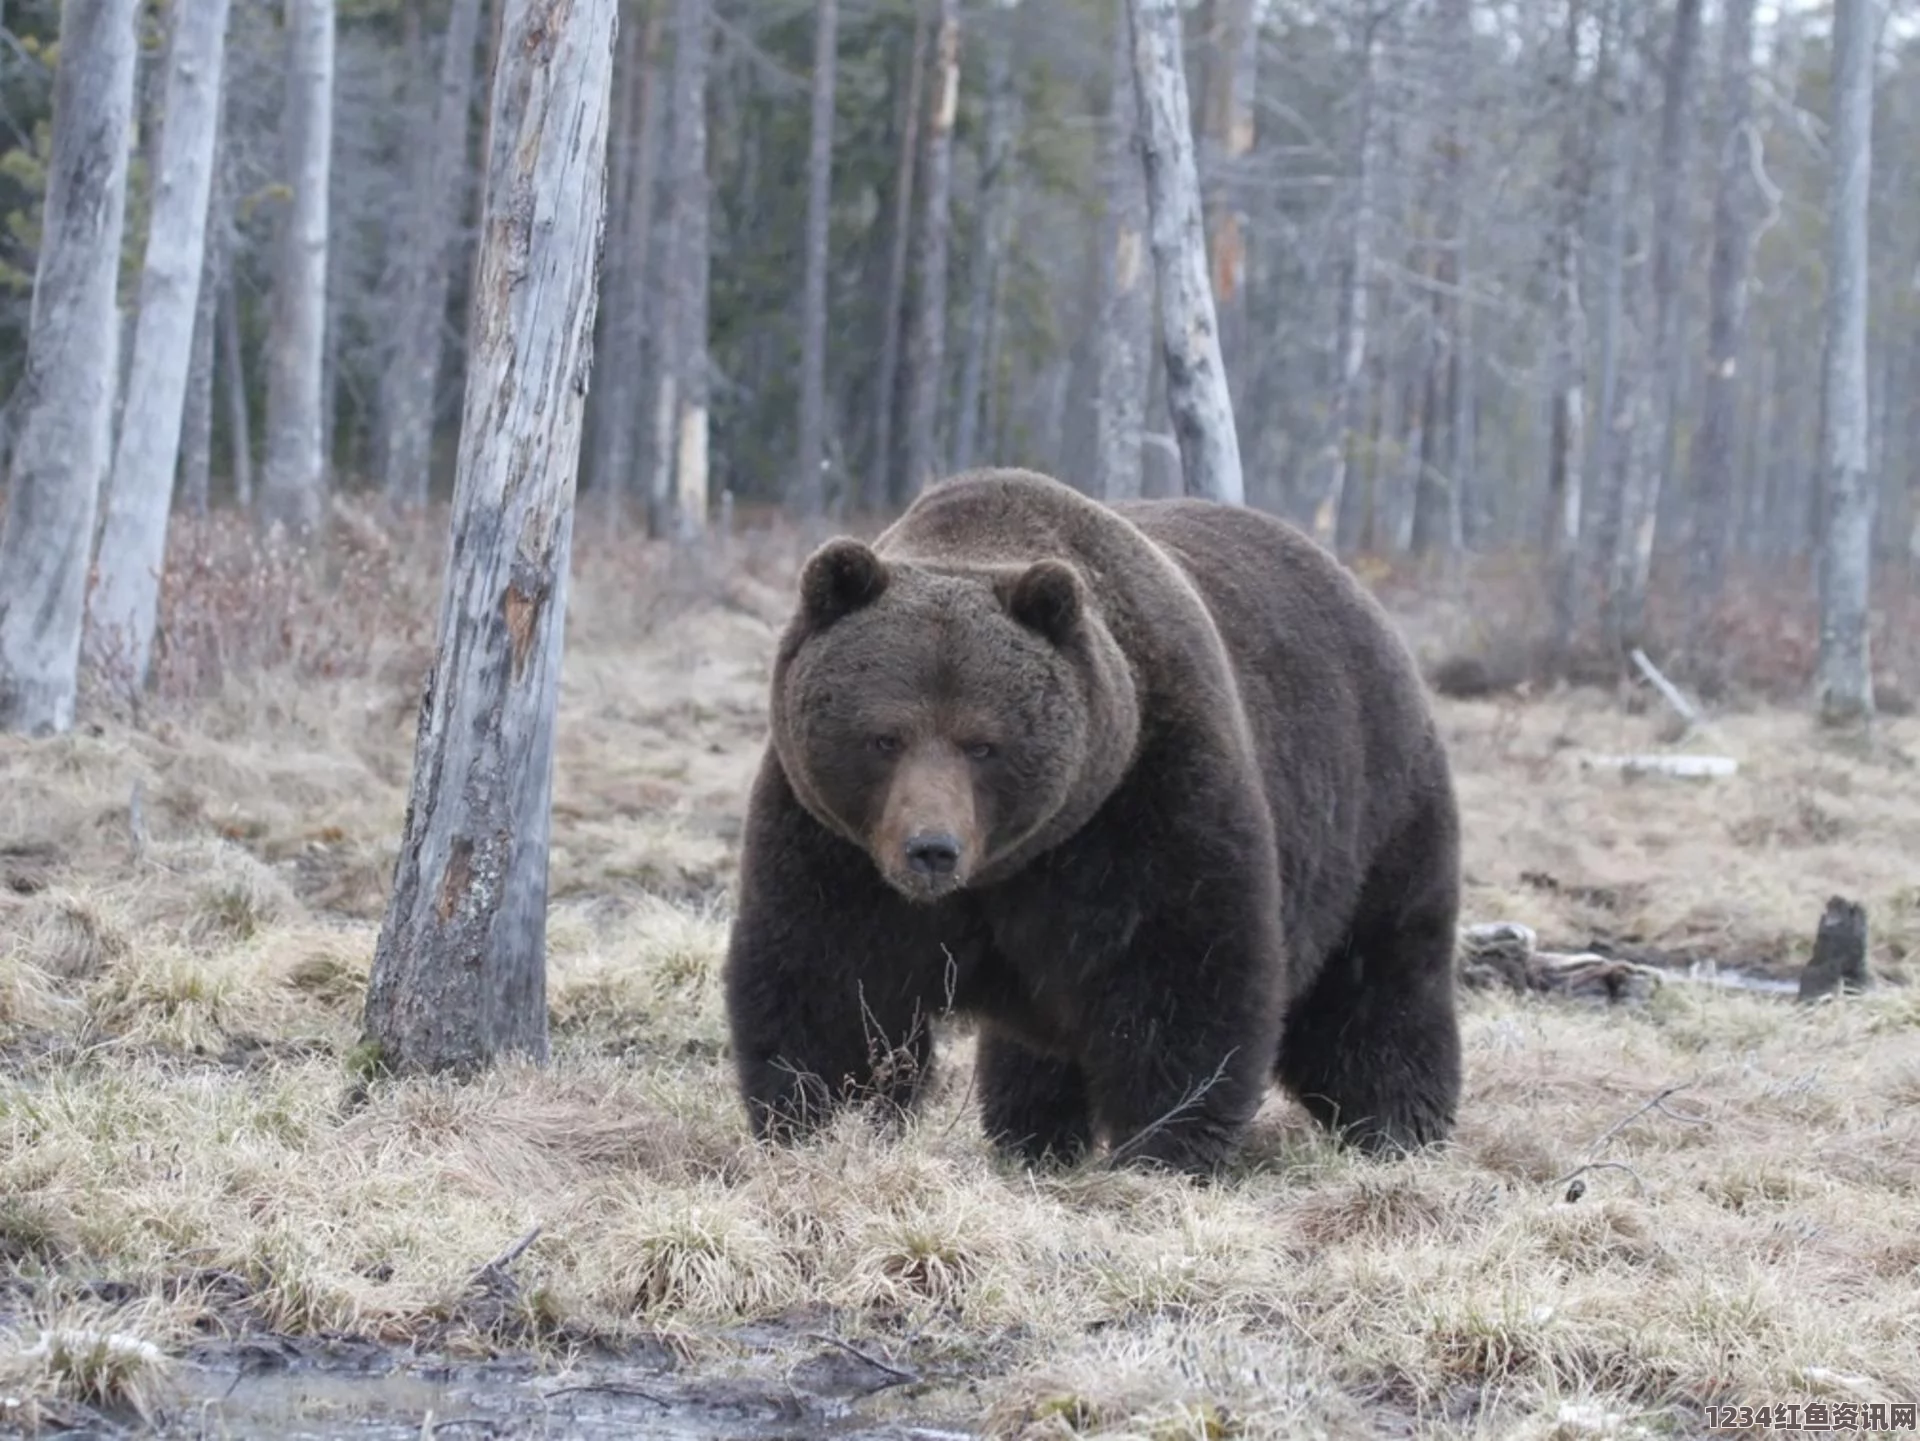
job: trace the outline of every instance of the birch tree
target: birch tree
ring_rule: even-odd
[[[958,102],[960,62],[959,0],[938,0],[930,101],[926,124],[926,177],[918,261],[918,291],[912,362],[906,455],[908,494],[917,493],[934,480],[942,466],[937,451],[938,408],[944,374],[948,244],[949,232],[953,131]]]
[[[177,12],[168,53],[162,128],[126,400],[107,491],[95,580],[87,615],[89,647],[98,663],[123,676],[128,685],[142,688],[148,678],[188,380],[192,365],[218,129],[229,0],[197,0]]]
[[[267,353],[266,449],[260,501],[263,521],[301,533],[319,524],[324,496],[323,381],[326,324],[336,0],[287,0],[287,91],[282,134],[284,177],[291,194],[280,222]]]
[[[68,731],[73,724],[88,565],[101,485],[108,465],[117,372],[116,282],[124,224],[129,132],[134,102],[137,0],[64,0],[54,81],[52,139],[23,375],[11,403],[16,417],[4,525],[0,527],[0,731],[39,735]]]
[[[383,388],[376,452],[380,457],[386,498],[405,509],[423,506],[429,498],[434,407],[443,348],[442,335],[455,238],[465,184],[474,57],[481,12],[480,0],[452,0],[428,133],[411,147],[405,218],[394,250],[397,262],[393,341]]]
[[[1243,503],[1244,489],[1234,416],[1224,373],[1208,263],[1182,58],[1179,0],[1128,0],[1151,239],[1161,313],[1161,347],[1167,375],[1168,407],[1180,452],[1186,493],[1236,505]]]
[[[596,275],[605,192],[615,0],[507,0],[491,98],[492,172],[488,178],[473,309],[474,325],[456,476],[451,559],[443,592],[436,660],[422,703],[412,786],[393,891],[377,945],[364,1009],[367,1038],[394,1071],[471,1071],[513,1053],[544,1062],[549,1051],[544,962],[553,731],[563,644],[576,477],[597,299]]]
[[[979,455],[979,425],[994,304],[1012,217],[1014,140],[1018,124],[1019,96],[1015,89],[1012,61],[1014,11],[1020,0],[994,0],[998,15],[988,17],[985,135],[968,286],[968,304],[950,464],[957,471],[973,467]]]
[[[1127,0],[1115,0],[1105,156],[1107,213],[1103,241],[1102,305],[1099,322],[1095,473],[1098,493],[1113,501],[1139,498],[1142,486],[1142,432],[1146,403],[1153,316],[1153,295],[1147,280],[1146,205],[1139,137],[1140,112],[1133,68]]]
[[[898,161],[894,168],[889,260],[881,320],[882,332],[874,389],[875,424],[872,461],[867,480],[866,499],[869,510],[882,511],[894,497],[893,427],[911,231],[911,207],[916,181],[922,94],[927,60],[927,0],[916,0],[915,19],[900,126]]]
[[[1874,0],[1837,0],[1834,7],[1827,299],[1821,443],[1825,507],[1819,586],[1820,630],[1815,696],[1820,722],[1835,728],[1869,723],[1874,715],[1868,616],[1874,492],[1868,470],[1867,322],[1868,244],[1874,51],[1877,32]]]
[[[816,9],[802,315],[801,388],[794,496],[795,506],[808,522],[823,512],[824,491],[822,471],[824,422],[830,203],[832,191],[832,150],[838,10],[836,0],[817,0]]]
[[[1727,0],[1724,6],[1719,111],[1721,130],[1717,170],[1709,280],[1709,319],[1702,415],[1691,458],[1693,488],[1690,545],[1690,600],[1695,630],[1720,594],[1734,517],[1737,412],[1741,393],[1740,354],[1743,347],[1748,284],[1755,230],[1753,169],[1752,90],[1755,0]]]

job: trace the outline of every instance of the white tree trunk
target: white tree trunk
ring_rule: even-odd
[[[1185,493],[1237,505],[1243,503],[1244,489],[1237,434],[1224,371],[1212,293],[1182,59],[1178,0],[1130,0],[1129,9],[1152,242],[1161,310],[1162,349],[1168,377],[1168,407],[1181,454]]]
[[[1147,219],[1139,136],[1140,112],[1133,69],[1130,25],[1124,0],[1117,0],[1111,66],[1106,165],[1107,215],[1104,242],[1096,442],[1096,493],[1110,500],[1136,499],[1142,492],[1142,439],[1153,323],[1153,295],[1147,281]]]
[[[938,442],[939,402],[943,389],[946,349],[946,309],[953,133],[958,104],[960,59],[959,0],[938,0],[926,135],[925,168],[926,179],[918,260],[918,291],[911,363],[906,455],[908,495],[918,494],[944,470]]]
[[[143,687],[148,676],[202,277],[230,0],[196,0],[179,12],[169,48],[162,129],[127,396],[105,502],[96,577],[87,612],[87,642],[91,660],[130,687]]]
[[[292,194],[281,222],[267,357],[268,373],[265,460],[260,501],[263,521],[303,533],[319,523],[324,498],[323,397],[335,34],[335,0],[287,0],[287,98],[283,113],[284,175]]]
[[[53,135],[23,378],[11,402],[16,419],[7,510],[0,536],[0,731],[42,734],[67,731],[73,722],[88,565],[100,489],[109,461],[118,354],[115,294],[124,222],[129,134],[134,96],[137,0],[66,0],[62,13],[53,102]]]
[[[826,337],[828,318],[829,229],[837,46],[837,0],[817,0],[816,7],[802,317],[802,348],[797,458],[791,501],[801,518],[809,523],[821,515],[825,504],[822,468],[825,407]]]
[[[1847,726],[1871,721],[1874,709],[1868,617],[1874,493],[1868,471],[1867,322],[1868,242],[1874,49],[1877,32],[1875,0],[1838,0],[1835,4],[1827,311],[1821,443],[1826,505],[1820,576],[1820,640],[1815,689],[1819,718],[1826,725]]]
[[[383,488],[389,500],[402,507],[420,507],[429,499],[434,408],[441,364],[443,321],[465,182],[475,45],[480,25],[480,0],[452,0],[430,130],[414,154],[409,176],[411,206],[398,248],[393,346],[382,389],[380,456]]]
[[[603,221],[616,0],[507,0],[492,92],[493,171],[487,183],[454,497],[453,544],[443,594],[435,666],[422,702],[412,785],[394,888],[375,953],[365,1011],[367,1033],[385,1064],[399,1071],[470,1070],[516,1052],[544,1062],[548,1049],[544,956],[553,727],[562,655],[575,490],[597,297],[597,262]]]
[[[984,21],[989,28],[985,142],[969,278],[968,305],[950,463],[956,471],[972,468],[979,456],[981,399],[989,379],[985,364],[993,301],[1009,236],[1014,194],[1014,143],[1019,120],[1019,97],[1012,82],[1012,13]],[[999,11],[1013,12],[1020,0],[995,0]]]

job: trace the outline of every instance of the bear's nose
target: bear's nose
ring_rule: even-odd
[[[957,867],[961,852],[960,841],[949,833],[919,833],[906,842],[906,857],[910,868],[920,874],[930,876],[950,876]]]

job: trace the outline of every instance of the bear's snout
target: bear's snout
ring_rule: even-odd
[[[906,860],[910,870],[931,879],[950,877],[957,868],[962,852],[962,845],[958,838],[949,833],[939,832],[927,833],[923,832],[909,838],[905,846]]]

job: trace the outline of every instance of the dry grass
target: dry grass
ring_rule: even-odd
[[[1664,722],[1595,694],[1443,706],[1468,820],[1468,919],[1520,918],[1558,945],[1602,939],[1776,969],[1801,960],[1830,890],[1868,904],[1881,989],[1816,1008],[1677,982],[1631,1012],[1475,994],[1466,1009],[1468,1089],[1458,1142],[1448,1153],[1384,1167],[1337,1154],[1288,1102],[1272,1099],[1235,1171],[1211,1187],[1105,1171],[1029,1177],[989,1156],[970,1109],[967,1038],[954,1037],[930,1108],[896,1136],[851,1120],[812,1148],[765,1154],[749,1144],[730,1088],[717,983],[740,802],[759,738],[765,665],[795,549],[760,540],[720,579],[675,573],[657,553],[611,539],[582,555],[559,727],[550,973],[557,1057],[545,1071],[511,1067],[470,1085],[360,1080],[351,1066],[361,996],[404,804],[417,666],[374,644],[329,670],[297,645],[59,741],[0,745],[0,1429],[89,1409],[150,1415],[190,1339],[248,1329],[352,1334],[465,1354],[529,1347],[559,1364],[587,1344],[663,1336],[695,1363],[745,1355],[739,1322],[834,1330],[947,1383],[989,1435],[1188,1437],[1411,1434],[1570,1437],[1700,1431],[1703,1404],[1914,1399],[1920,1337],[1920,992],[1902,985],[1920,941],[1920,774],[1818,746],[1797,714],[1763,710],[1720,718],[1742,772],[1730,782],[1628,782],[1579,768],[1579,753],[1654,747]],[[362,597],[403,635],[431,631],[434,585],[362,537],[394,575]],[[476,1270],[538,1225],[505,1285],[476,1283]],[[1667,1086],[1671,1099],[1594,1144]],[[1891,747],[1920,743],[1914,722],[1894,723]]]

